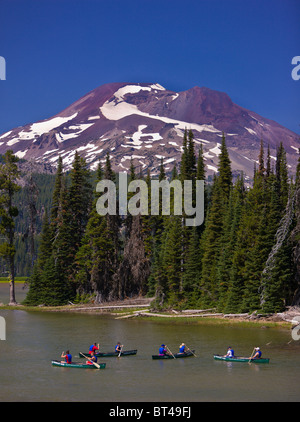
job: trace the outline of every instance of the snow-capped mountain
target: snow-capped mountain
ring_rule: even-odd
[[[66,168],[70,167],[76,150],[85,158],[91,169],[96,169],[99,159],[105,161],[105,154],[109,151],[114,171],[127,171],[132,158],[137,171],[145,172],[149,167],[152,174],[156,174],[163,156],[166,171],[171,170],[175,163],[179,164],[182,151],[183,132],[186,128],[194,131],[196,154],[201,143],[203,147],[207,173],[211,174],[217,170],[221,138],[224,131],[233,169],[237,171],[242,170],[247,176],[252,177],[254,165],[258,158],[261,138],[267,151],[268,144],[275,164],[276,149],[281,141],[284,145],[287,155],[287,160],[291,173],[295,173],[300,145],[299,135],[268,119],[233,103],[227,94],[206,88],[195,87],[182,92],[169,91],[158,84],[136,83],[112,83],[100,86],[87,94],[53,117],[10,130],[0,136],[0,154],[11,148],[19,158],[55,165],[60,155]]]

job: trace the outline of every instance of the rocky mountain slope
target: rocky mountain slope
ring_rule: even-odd
[[[137,172],[145,172],[149,167],[153,175],[157,173],[162,157],[167,171],[171,171],[175,163],[179,165],[181,156],[183,135],[185,128],[194,130],[196,153],[199,145],[203,145],[207,174],[213,174],[217,169],[219,149],[222,135],[224,131],[234,172],[243,171],[250,179],[253,174],[254,164],[258,158],[261,138],[266,150],[269,144],[273,164],[275,164],[276,149],[281,141],[284,146],[291,175],[295,172],[300,144],[299,135],[268,119],[233,103],[227,94],[206,88],[195,87],[183,92],[175,92],[165,89],[160,84],[134,83],[109,83],[96,88],[54,116],[44,120],[13,129],[0,135],[0,154],[11,148],[20,158],[55,166],[60,154],[67,169],[71,165],[76,150],[85,157],[91,169],[95,169],[100,158],[104,162],[107,151],[109,152],[114,171],[127,171],[132,157]]]

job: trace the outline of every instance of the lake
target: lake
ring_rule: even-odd
[[[289,330],[277,328],[249,328],[234,326],[224,326],[201,324],[193,325],[182,322],[164,322],[136,319],[118,320],[113,316],[69,313],[31,312],[20,310],[0,310],[0,315],[6,319],[6,340],[1,340],[0,374],[1,380],[0,401],[13,402],[53,402],[213,402],[269,401],[273,402],[300,401],[300,341],[293,341]],[[101,358],[98,362],[106,362],[106,368],[102,370],[80,369],[52,367],[51,360],[60,358],[62,351],[70,350],[74,361],[84,361],[78,357],[80,352],[86,352],[92,342],[99,342],[102,351],[112,351],[118,340],[124,345],[124,350],[138,349],[137,355],[117,358]],[[233,346],[236,355],[250,356],[254,346],[260,346],[264,357],[270,357],[270,364],[227,363],[214,360],[212,354],[224,354],[229,346]],[[182,359],[152,360],[152,354],[157,354],[159,346],[164,342],[174,354],[182,341],[191,349],[195,349],[196,357]]]

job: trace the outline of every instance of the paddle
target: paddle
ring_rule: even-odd
[[[255,346],[254,348],[248,362],[250,365],[252,357],[255,350]]]
[[[195,353],[187,346],[187,349],[196,357],[197,357]]]
[[[92,362],[92,364],[98,368],[99,369],[100,369],[100,365],[99,365],[91,359],[86,356],[81,352],[82,355],[87,359]]]
[[[168,351],[173,357],[175,360],[176,358],[173,353],[172,353],[168,347],[167,345],[166,347]]]

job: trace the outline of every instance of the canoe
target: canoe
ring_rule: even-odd
[[[136,355],[137,351],[136,349],[134,350],[122,351],[121,354],[121,356],[119,352],[111,352],[105,353],[103,352],[95,353],[96,358],[97,357],[112,357],[123,356]],[[79,356],[80,358],[84,358],[86,356],[90,357],[89,352],[85,353],[79,352]]]
[[[152,359],[169,359],[180,358],[184,358],[194,356],[194,354],[192,354],[196,351],[192,350],[194,351],[188,351],[184,353],[176,353],[172,355],[152,355]]]
[[[270,358],[262,358],[250,359],[246,357],[237,357],[231,358],[218,355],[214,355],[214,359],[223,361],[232,362],[242,362],[265,363],[269,363]]]
[[[69,363],[63,362],[56,360],[52,360],[52,364],[53,366],[64,367],[77,368],[94,369],[98,369],[95,365],[91,364],[92,365],[88,364],[76,363],[77,362]],[[100,367],[100,369],[104,369],[106,367],[106,363],[98,363],[98,364]]]

